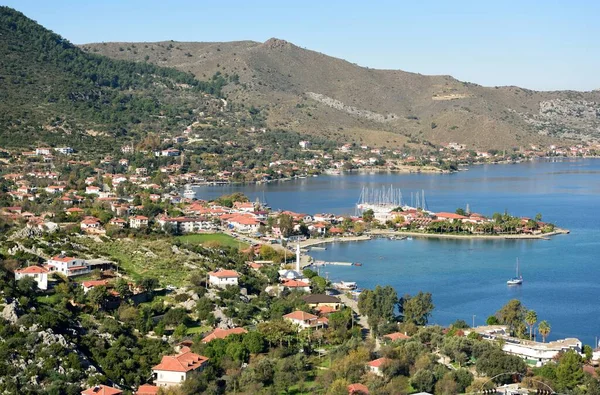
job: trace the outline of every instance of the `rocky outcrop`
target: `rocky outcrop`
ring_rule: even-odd
[[[11,323],[12,324],[16,324],[18,319],[18,313],[19,309],[18,304],[16,300],[14,300],[10,303],[6,304],[0,316],[3,319]]]
[[[347,105],[340,101],[319,93],[311,92],[306,92],[306,95],[310,98],[337,110],[342,111],[360,118],[362,118],[381,123],[385,123],[394,121],[398,119],[397,115],[392,113],[384,115],[367,110],[359,109],[359,108]]]

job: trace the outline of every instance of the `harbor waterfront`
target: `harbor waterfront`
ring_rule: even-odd
[[[487,215],[507,210],[510,214],[532,217],[541,212],[543,219],[570,231],[570,235],[555,235],[548,240],[472,239],[430,238],[414,237],[403,240],[376,239],[323,244],[326,250],[313,250],[308,253],[316,260],[363,263],[361,267],[350,266],[326,266],[319,269],[333,281],[357,281],[359,288],[371,288],[379,284],[394,286],[399,294],[414,293],[420,290],[432,292],[436,308],[433,313],[432,322],[444,325],[462,319],[480,325],[510,299],[519,298],[527,308],[533,309],[553,326],[549,339],[576,337],[591,345],[600,332],[600,306],[595,302],[600,291],[598,257],[600,250],[600,211],[596,209],[600,194],[600,160],[592,159],[569,160],[541,161],[511,165],[494,165],[476,166],[467,171],[450,174],[358,174],[318,177],[264,185],[257,185],[196,188],[197,198],[210,199],[226,193],[243,192],[253,199],[265,197],[271,207],[309,213],[331,212],[353,214],[362,187],[396,186],[406,192],[426,190],[429,209],[451,211],[469,204],[471,211]],[[513,276],[516,257],[520,262],[520,270],[524,279],[524,285],[509,287],[505,281]]]

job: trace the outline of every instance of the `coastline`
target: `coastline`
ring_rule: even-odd
[[[552,232],[541,234],[517,234],[495,235],[479,235],[472,234],[464,235],[446,234],[424,233],[420,232],[400,231],[378,230],[373,230],[368,234],[375,236],[395,236],[399,235],[415,237],[447,239],[466,239],[464,240],[472,239],[495,240],[507,239],[520,240],[547,240],[552,236],[563,234],[569,234],[570,230],[559,228],[557,228]]]

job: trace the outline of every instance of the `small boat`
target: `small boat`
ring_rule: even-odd
[[[507,285],[520,285],[523,283],[523,279],[521,275],[519,273],[519,262],[517,257],[516,270],[516,276],[512,278],[507,281]]]
[[[355,266],[362,266],[362,263],[356,262],[351,265]]]
[[[196,193],[189,184],[187,185],[186,185],[183,195],[184,197],[189,199],[193,199],[196,197]]]
[[[333,285],[336,289],[341,290],[354,290],[358,287],[357,286],[356,282],[347,282],[341,281],[338,283],[334,283]]]

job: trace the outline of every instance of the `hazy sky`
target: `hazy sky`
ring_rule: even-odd
[[[43,25],[75,43],[119,41],[222,41],[245,40],[264,41],[272,37],[285,39],[303,47],[373,68],[398,69],[425,74],[449,74],[459,79],[488,86],[515,85],[538,90],[554,90],[561,89],[590,90],[600,88],[600,0],[565,0],[511,1],[507,0],[447,1],[312,1],[290,2],[286,1],[118,0],[0,0],[1,4],[15,8]]]

